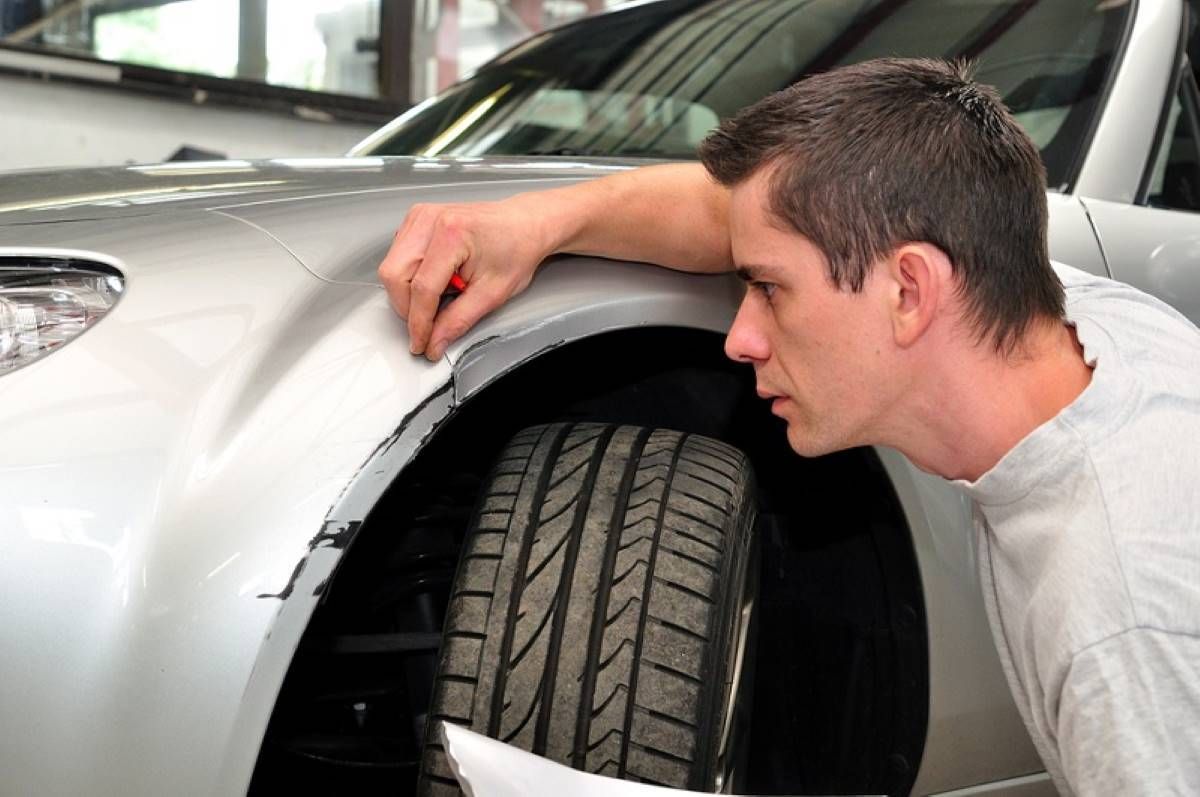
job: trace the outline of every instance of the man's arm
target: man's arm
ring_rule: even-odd
[[[1151,795],[1200,793],[1200,637],[1147,628],[1135,628],[1103,641],[1077,654],[1065,679],[1058,704],[1057,737],[1065,776],[1072,790],[1079,795]]]
[[[728,225],[728,190],[711,179],[700,164],[670,164],[639,169],[564,188],[518,195],[499,202],[446,205],[416,205],[409,211],[378,271],[395,311],[408,322],[411,352],[436,360],[448,344],[469,330],[480,319],[528,286],[538,265],[550,255],[566,252],[653,263],[685,271],[716,272],[732,269]],[[439,300],[456,271],[471,287],[439,313]]]

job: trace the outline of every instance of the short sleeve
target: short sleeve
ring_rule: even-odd
[[[1200,794],[1200,637],[1137,627],[1082,650],[1074,657],[1063,684],[1058,707],[1058,745],[1066,781],[1078,796]]]

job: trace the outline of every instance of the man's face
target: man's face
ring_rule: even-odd
[[[772,402],[772,412],[785,419],[790,446],[801,455],[814,456],[853,446],[877,442],[881,419],[898,387],[888,377],[893,332],[873,273],[860,293],[838,290],[827,278],[825,258],[813,242],[774,223],[767,202],[768,170],[762,171],[731,191],[731,240],[734,261],[749,287],[726,341],[726,353],[731,358],[755,366],[758,394]]]

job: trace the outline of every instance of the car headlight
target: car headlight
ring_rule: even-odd
[[[0,259],[0,377],[44,356],[88,329],[114,306],[124,288],[124,279],[113,270],[100,266],[62,261]]]

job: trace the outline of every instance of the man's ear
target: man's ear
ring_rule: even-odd
[[[909,348],[921,338],[933,322],[940,305],[948,296],[952,274],[949,259],[938,247],[925,243],[911,243],[898,246],[886,260],[888,283],[887,301],[896,345],[901,348]]]

